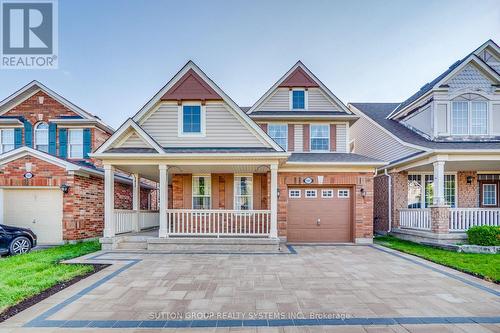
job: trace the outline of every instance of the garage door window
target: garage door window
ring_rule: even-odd
[[[334,194],[333,195],[334,191],[331,189],[323,189],[322,192],[322,198],[333,198]]]
[[[338,191],[338,197],[341,198],[349,198],[349,190],[347,189],[342,189]]]
[[[0,153],[4,153],[14,149],[14,129],[4,129],[0,130]]]
[[[235,176],[234,180],[235,190],[235,199],[234,201],[236,210],[251,210],[253,206],[253,187],[252,176]]]
[[[316,198],[317,196],[317,191],[315,190],[306,190],[305,193],[305,197],[308,198]]]
[[[296,189],[292,189],[294,190],[289,190],[289,198],[301,198],[301,191]]]

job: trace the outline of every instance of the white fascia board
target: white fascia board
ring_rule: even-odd
[[[0,164],[5,164],[24,156],[29,155],[33,156],[37,158],[45,161],[49,163],[57,165],[68,170],[73,170],[79,168],[77,165],[44,152],[25,146],[23,146],[0,155]]]
[[[389,163],[383,162],[286,162],[286,165],[302,165],[309,166],[314,165],[327,166],[331,165],[332,166],[369,166],[378,167],[387,165]]]
[[[103,158],[110,159],[130,158],[135,159],[140,158],[164,160],[181,158],[188,159],[210,158],[217,157],[229,159],[246,157],[267,159],[268,158],[287,158],[292,154],[287,152],[256,153],[166,153],[161,155],[148,153],[97,153],[89,154],[89,156],[101,159]]]

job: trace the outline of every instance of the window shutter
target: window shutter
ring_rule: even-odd
[[[49,154],[54,155],[56,155],[56,145],[57,129],[57,125],[54,123],[49,123]]]
[[[294,151],[294,144],[295,136],[294,132],[295,126],[294,124],[288,124],[288,151]]]
[[[91,130],[88,128],[87,128],[83,130],[83,157],[86,159],[88,159],[92,149],[91,140]]]
[[[23,138],[22,132],[22,128],[15,128],[14,131],[14,147],[17,148],[21,147],[22,145],[22,136]]]
[[[59,157],[63,158],[67,158],[67,141],[68,139],[67,130],[66,128],[62,128],[60,129],[59,130]]]
[[[336,151],[336,125],[334,124],[330,124],[330,151]]]
[[[304,124],[303,127],[303,151],[305,152],[309,152],[310,150],[310,125],[308,124]]]
[[[33,127],[31,123],[27,120],[24,121],[25,139],[25,145],[31,148],[32,148],[33,144]]]

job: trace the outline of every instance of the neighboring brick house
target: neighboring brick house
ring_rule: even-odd
[[[459,61],[402,103],[355,103],[349,104],[352,111],[361,117],[351,128],[354,152],[389,162],[387,166],[379,168],[375,181],[375,209],[374,214],[375,230],[382,233],[390,232],[400,237],[419,241],[456,242],[463,241],[467,229],[475,225],[500,225],[500,48],[495,42],[489,40]]]
[[[159,183],[159,215],[155,216],[159,225],[159,239],[147,241],[151,244],[174,242],[177,236],[217,236],[216,242],[228,243],[222,237],[245,242],[248,238],[295,242],[371,242],[373,234],[373,177],[376,167],[385,164],[379,160],[349,153],[349,127],[359,119],[320,81],[299,61],[251,108],[239,108],[194,62],[189,62],[132,118],[127,120],[91,157],[102,160],[105,171],[105,226],[103,243],[110,247],[116,246],[116,231],[122,228],[116,222],[118,216],[126,220],[123,212],[113,212],[114,191],[111,180],[116,168]]]
[[[89,114],[38,82],[34,81],[0,102],[0,224],[4,224],[31,228],[38,236],[39,244],[53,244],[102,236],[104,211],[104,194],[103,171],[96,161],[87,156],[111,136],[114,131],[97,117]],[[132,209],[132,179],[124,175],[117,175],[115,208],[120,209]],[[142,208],[148,208],[149,187],[142,189]]]

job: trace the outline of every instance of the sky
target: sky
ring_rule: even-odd
[[[97,115],[114,128],[118,128],[127,118],[133,116],[189,59],[193,61],[240,106],[251,106],[299,59],[346,104],[350,102],[399,102],[407,98],[458,60],[490,38],[500,44],[500,0],[437,0],[433,1],[411,0],[350,1],[236,0],[184,1],[150,0],[59,0],[59,68],[55,70],[0,70],[0,99],[5,98],[35,78],[83,109]]]

